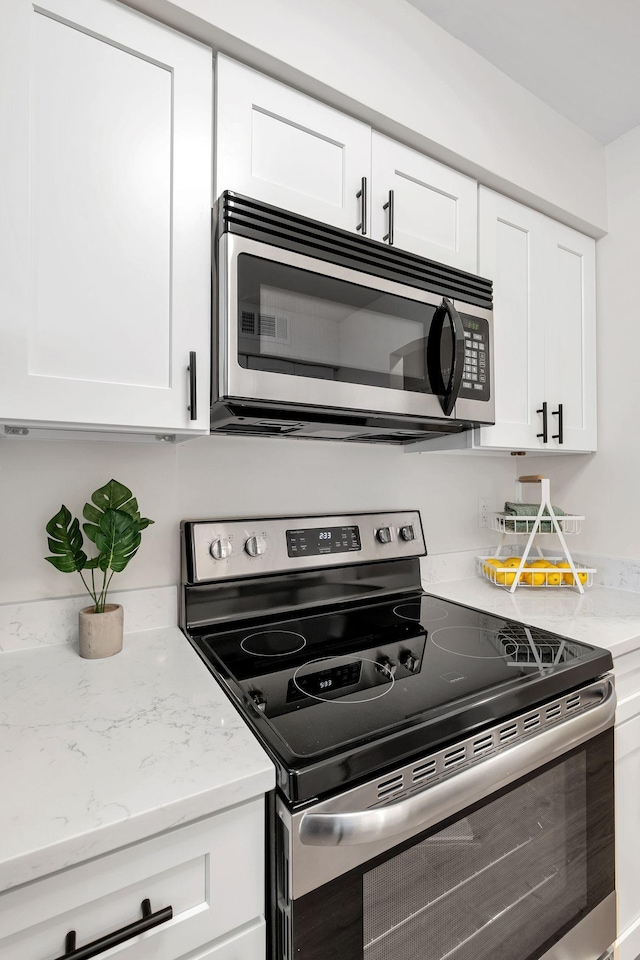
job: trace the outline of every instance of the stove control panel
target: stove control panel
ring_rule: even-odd
[[[185,583],[198,583],[349,564],[423,556],[426,550],[419,511],[393,511],[385,513],[378,513],[236,520],[185,521],[182,525],[183,547],[183,579]]]

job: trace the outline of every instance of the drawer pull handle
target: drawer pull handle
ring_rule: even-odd
[[[144,899],[141,905],[142,918],[121,928],[82,947],[76,948],[76,931],[72,930],[67,933],[65,941],[65,953],[56,960],[88,960],[162,923],[172,919],[173,915],[172,905],[152,913],[149,899]]]

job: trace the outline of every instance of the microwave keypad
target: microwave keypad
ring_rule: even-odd
[[[464,316],[462,318],[465,329],[465,357],[460,396],[481,400],[489,398],[489,361],[488,324],[484,321]],[[471,326],[476,329],[470,330],[466,326]]]

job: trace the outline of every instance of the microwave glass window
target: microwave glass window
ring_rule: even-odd
[[[238,362],[242,367],[303,377],[326,379],[421,393],[438,393],[438,387],[430,385],[427,364],[427,340],[435,309],[434,305],[389,294],[316,273],[243,254],[238,258]],[[452,362],[452,338],[444,333],[440,345],[440,368],[446,378]]]

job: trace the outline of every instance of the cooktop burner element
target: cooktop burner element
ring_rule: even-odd
[[[183,523],[183,629],[213,674],[220,682],[275,761],[280,793],[292,804],[328,794],[433,749],[597,679],[611,668],[610,653],[427,594],[421,589],[419,559],[426,552],[418,511],[392,513]],[[259,535],[264,550],[255,557],[235,546]],[[212,548],[224,540],[225,550]]]
[[[275,657],[291,655],[303,649],[307,642],[304,636],[297,632],[285,630],[263,630],[249,634],[241,640],[240,647],[247,653],[256,657]]]
[[[393,612],[398,618],[418,622],[433,622],[444,619],[448,616],[448,610],[440,604],[431,602],[427,602],[423,599],[407,603],[402,603],[393,608]]]
[[[518,642],[514,639],[506,637],[500,630],[488,630],[482,627],[468,626],[441,627],[431,633],[431,642],[442,651],[459,656],[477,659],[508,659],[518,652]]]

